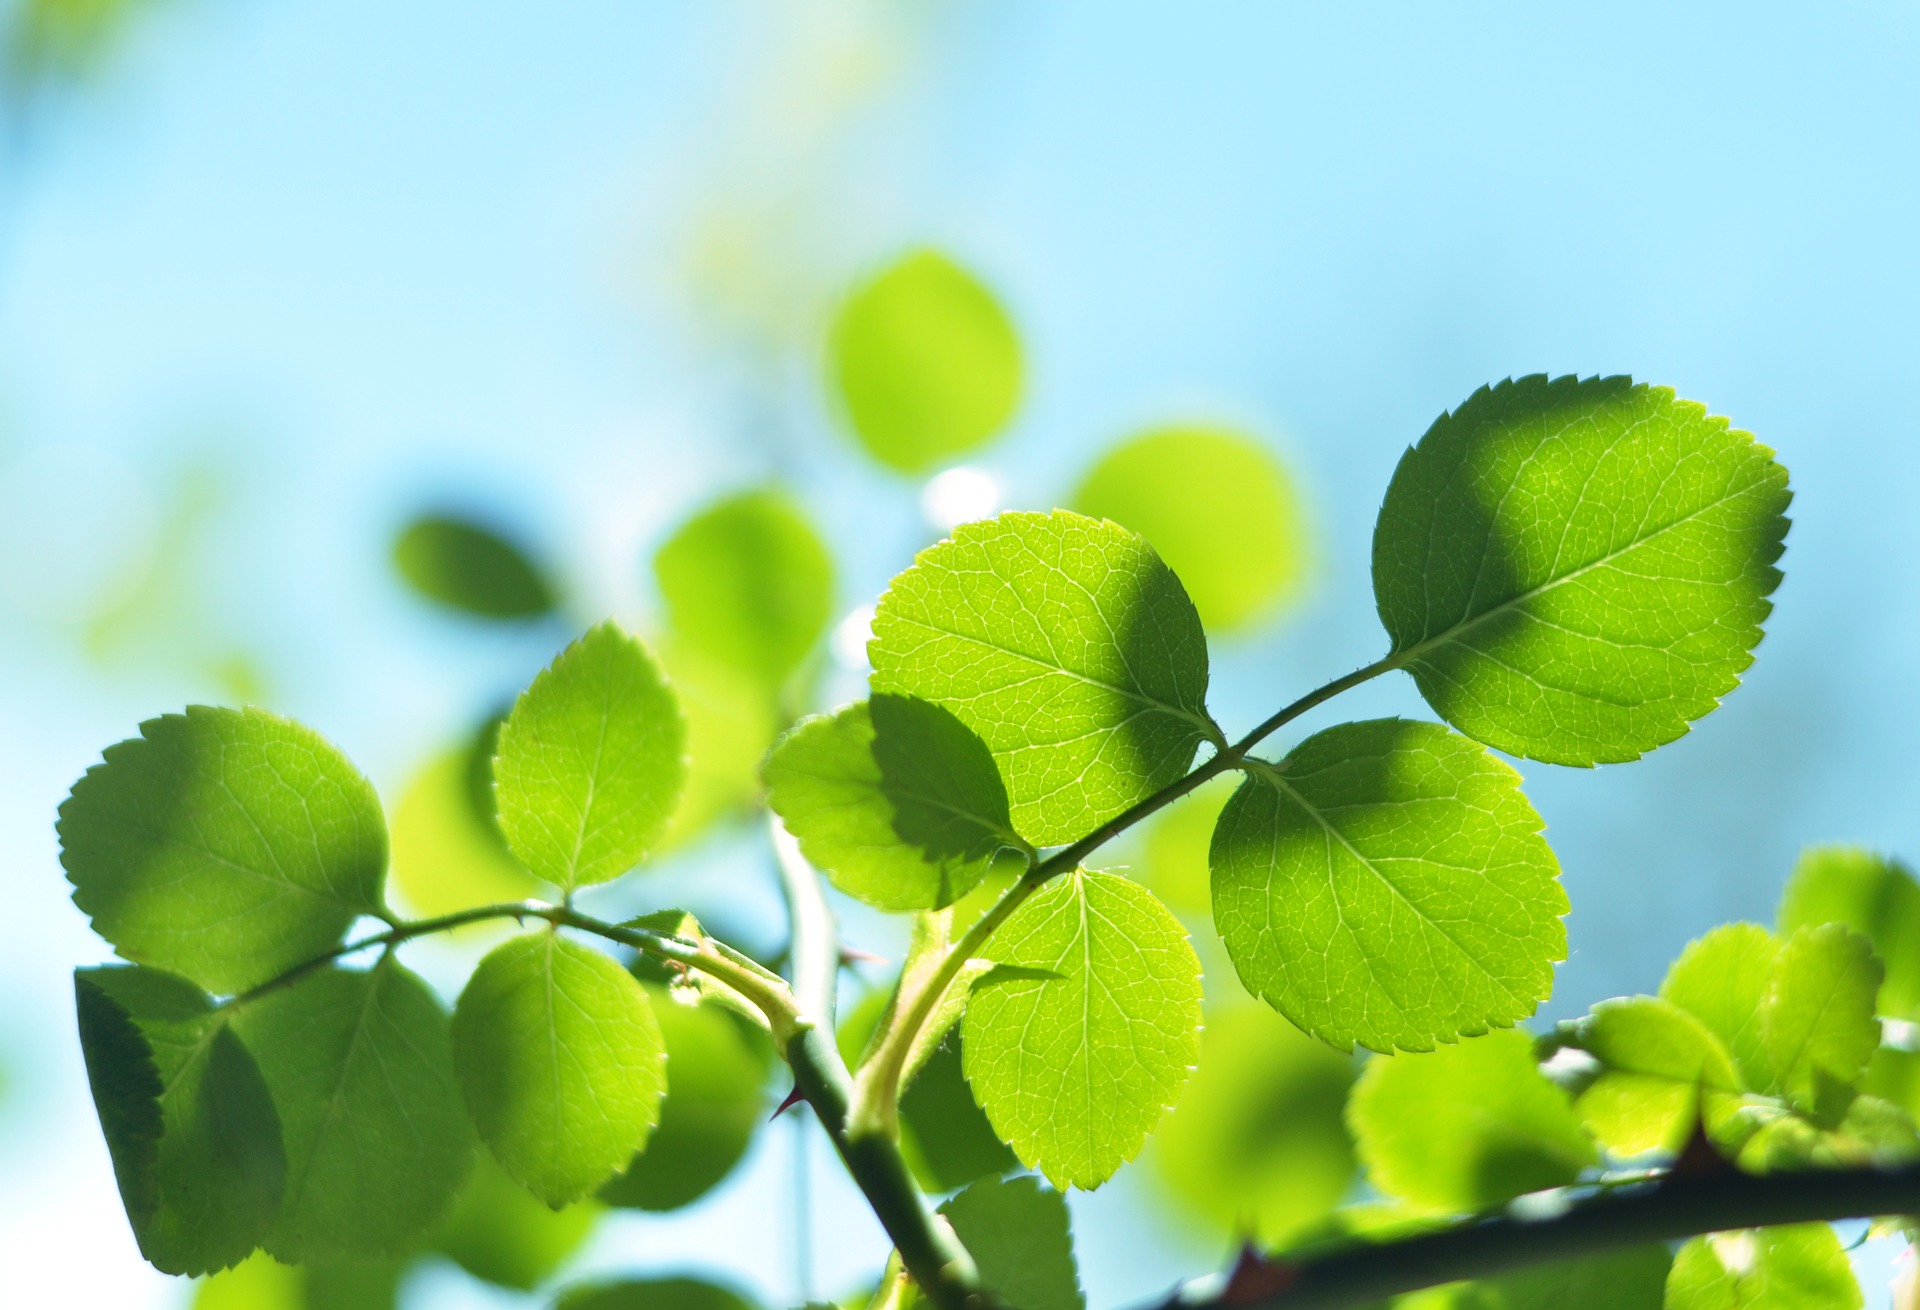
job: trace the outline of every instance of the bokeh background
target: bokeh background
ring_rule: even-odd
[[[1631,373],[1705,402],[1780,451],[1797,491],[1779,606],[1747,684],[1689,737],[1636,766],[1585,771],[1524,766],[1575,905],[1549,1021],[1617,993],[1650,990],[1686,939],[1726,918],[1766,919],[1798,848],[1832,838],[1920,854],[1916,362],[1920,357],[1920,9],[1907,0],[1788,4],[1169,4],[892,0],[378,4],[348,0],[11,0],[0,150],[0,1263],[3,1302],[177,1308],[193,1291],[142,1264],[123,1220],[73,1034],[69,970],[107,954],[66,898],[51,821],[69,783],[141,719],[189,701],[256,701],[317,726],[369,772],[391,805],[586,623],[609,612],[648,632],[663,621],[649,556],[688,516],[726,491],[776,485],[807,511],[834,554],[834,623],[814,706],[858,692],[862,606],[960,511],[1070,504],[1090,464],[1122,438],[1170,421],[1231,425],[1269,450],[1296,492],[1305,582],[1273,615],[1215,646],[1214,708],[1230,730],[1382,650],[1366,575],[1373,514],[1401,449],[1481,383],[1527,372]],[[935,488],[870,460],[850,435],[824,368],[828,325],[848,290],[910,248],[942,248],[992,288],[1019,333],[1026,381],[1014,421]],[[772,1306],[849,1290],[875,1271],[884,1243],[821,1147],[781,1125],[713,1195],[673,1216],[614,1214],[568,1269],[719,1273]],[[1096,1307],[1137,1299],[1222,1261],[1228,1235],[1191,1218],[1149,1163],[1074,1201],[1083,1281]],[[496,526],[556,580],[557,616],[502,625],[428,606],[392,568],[394,534],[418,512],[446,507]],[[635,904],[724,903],[746,936],[778,945],[762,841],[721,827],[625,889]],[[410,1276],[410,1306],[531,1305],[438,1263]],[[1400,680],[1372,686],[1300,726],[1423,707]],[[849,912],[849,936],[883,953],[898,946],[886,924]],[[457,987],[452,949],[415,962]]]

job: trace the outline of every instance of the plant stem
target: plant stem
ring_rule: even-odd
[[[1239,1288],[1228,1289],[1215,1277],[1176,1292],[1159,1310],[1343,1310],[1454,1281],[1489,1277],[1547,1263],[1727,1230],[1920,1212],[1920,1165],[1750,1175],[1733,1171],[1608,1190],[1573,1201],[1564,1211],[1533,1217],[1505,1216],[1384,1242],[1356,1242],[1314,1253],[1275,1257]]]
[[[769,814],[769,825],[783,892],[789,911],[791,937],[789,955],[793,989],[802,1013],[831,1031],[834,1024],[840,961],[836,925],[819,877],[775,815]]]

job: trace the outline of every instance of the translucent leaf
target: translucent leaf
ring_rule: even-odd
[[[1604,1069],[1578,1096],[1575,1107],[1596,1138],[1612,1153],[1622,1156],[1681,1149],[1699,1117],[1713,1126],[1735,1110],[1740,1083],[1734,1063],[1721,1040],[1696,1017],[1667,1000],[1641,996],[1596,1004],[1583,1031],[1581,1046],[1602,1062]]]
[[[1474,1212],[1523,1193],[1568,1183],[1595,1160],[1594,1146],[1564,1093],[1537,1070],[1531,1038],[1518,1031],[1501,1031],[1432,1052],[1369,1060],[1350,1101],[1348,1115],[1360,1157],[1376,1187],[1426,1209],[1449,1212]]]
[[[1351,1059],[1308,1037],[1263,1005],[1246,1002],[1207,1014],[1198,1069],[1174,1109],[1152,1139],[1148,1156],[1166,1187],[1169,1214],[1204,1221],[1221,1236],[1248,1237],[1270,1248],[1283,1247],[1330,1213],[1350,1187],[1356,1163],[1342,1114],[1355,1072]]]
[[[610,957],[547,930],[509,940],[489,953],[473,973],[456,1006],[453,1027],[455,1061],[468,1108],[484,1142],[511,1176],[553,1207],[576,1201],[606,1182],[642,1147],[658,1119],[667,1079],[664,1039],[639,981]]]
[[[1720,1040],[1733,1057],[1746,1087],[1764,1090],[1775,1084],[1762,1033],[1761,1017],[1780,944],[1766,929],[1746,922],[1719,926],[1690,944],[1670,968],[1662,984],[1660,996],[1693,1014]]]
[[[985,1285],[1018,1310],[1084,1310],[1085,1299],[1080,1288],[1067,1207],[1064,1198],[1030,1175],[1005,1181],[992,1179],[975,1183],[940,1206],[962,1244],[975,1259]]]
[[[1136,1153],[1186,1081],[1198,1056],[1201,1003],[1199,964],[1181,926],[1145,889],[1115,874],[1078,870],[1042,885],[1008,920],[989,944],[995,969],[977,983],[962,1022],[966,1076],[995,1130],[1027,1165],[1059,1187],[1095,1188]]]
[[[1761,1020],[1761,1036],[1778,1088],[1802,1105],[1811,1106],[1831,1086],[1850,1087],[1858,1081],[1880,1040],[1880,1026],[1874,1015],[1874,1002],[1883,973],[1866,940],[1837,924],[1797,931],[1784,942],[1776,958]]]
[[[947,708],[988,744],[1006,781],[1016,831],[1039,846],[1072,841],[1155,790],[1183,777],[1200,742],[1214,731],[1205,709],[1207,650],[1197,615],[1178,582],[1143,539],[1115,525],[1056,510],[1051,514],[1013,513],[958,528],[951,538],[920,553],[914,566],[896,577],[877,607],[870,648],[873,690],[920,697]]]
[[[477,906],[540,896],[544,885],[511,855],[497,829],[477,817],[468,797],[469,755],[462,750],[450,751],[430,760],[403,789],[391,815],[392,865],[391,880],[398,899],[419,916],[438,916]],[[498,925],[475,925],[469,932],[498,931]]]
[[[1729,1136],[1721,1148],[1738,1147],[1734,1157],[1741,1169],[1754,1173],[1821,1168],[1886,1167],[1920,1162],[1920,1133],[1904,1108],[1878,1097],[1843,1091],[1829,1094],[1820,1106],[1807,1113],[1785,1113],[1763,1103],[1749,1110],[1750,1122],[1736,1125],[1745,1131]]]
[[[832,615],[833,565],[827,549],[801,510],[786,495],[773,491],[753,491],[725,498],[682,525],[654,556],[654,570],[674,634],[705,655],[768,684],[778,685],[800,665],[822,636]]]
[[[964,1075],[964,1049],[960,1034],[954,1031],[934,1049],[900,1095],[901,1149],[914,1175],[926,1191],[944,1193],[1015,1169],[1020,1161],[999,1137],[976,1101]]]
[[[684,723],[677,702],[657,664],[643,646],[610,621],[598,625],[559,655],[520,697],[502,730],[495,770],[499,820],[511,850],[535,873],[565,890],[618,877],[639,862],[663,838],[686,775]]]
[[[716,1284],[689,1278],[664,1278],[649,1280],[633,1280],[574,1287],[563,1292],[556,1303],[555,1310],[758,1310],[756,1304],[738,1292]]]
[[[383,1259],[409,1253],[440,1223],[469,1174],[474,1140],[456,1086],[447,1016],[423,982],[389,958],[367,973],[325,968],[250,1001],[234,1013],[233,1025],[256,1059],[281,1122],[288,1171],[279,1218],[264,1245],[274,1256],[289,1262],[326,1264]]]
[[[191,1310],[306,1310],[302,1270],[278,1262],[264,1252],[259,1252],[232,1268],[196,1284]]]
[[[1862,1310],[1864,1300],[1845,1253],[1831,1227],[1822,1223],[1720,1233],[1692,1239],[1679,1248],[1666,1287],[1666,1310]]]
[[[488,1154],[482,1151],[472,1179],[433,1241],[433,1249],[453,1260],[474,1277],[499,1286],[530,1291],[546,1281],[579,1249],[604,1211],[591,1202],[553,1210],[513,1180]]]
[[[1565,956],[1565,898],[1540,820],[1519,789],[1518,774],[1474,743],[1433,724],[1378,720],[1335,727],[1310,738],[1278,765],[1255,765],[1221,817],[1212,846],[1214,919],[1242,981],[1298,1025],[1335,1046],[1419,1050],[1523,1019],[1550,993],[1553,963]]]
[[[358,915],[379,912],[388,847],[380,805],[371,785],[321,737],[300,725],[256,709],[238,711],[197,706],[141,724],[141,736],[116,744],[75,785],[59,814],[62,859],[78,905],[126,959],[176,972],[217,993],[234,993],[259,984],[333,947]]]
[[[1007,425],[1021,393],[1022,360],[1014,327],[991,291],[949,258],[930,249],[911,252],[855,291],[839,311],[830,335],[830,371],[854,432],[874,458],[905,473],[923,472],[985,443]]]
[[[602,1187],[599,1198],[614,1205],[652,1211],[669,1211],[690,1204],[719,1184],[739,1163],[771,1108],[766,1097],[767,1061],[760,1049],[750,1045],[740,1023],[719,1007],[687,1004],[670,999],[663,988],[648,988],[665,1042],[667,1089],[656,1128],[622,1173]]]
[[[1213,427],[1177,426],[1146,432],[1109,451],[1089,474],[1073,499],[1073,508],[1092,517],[1110,519],[1145,537],[1181,580],[1209,631],[1251,627],[1299,592],[1306,575],[1306,544],[1302,508],[1292,482],[1270,451],[1241,433]]]
[[[521,549],[488,528],[468,519],[446,515],[426,515],[411,521],[395,540],[392,560],[401,577],[418,593],[440,604],[478,616],[506,619],[536,618],[551,612],[555,603],[553,588]]]
[[[1879,1012],[1890,1017],[1910,1019],[1920,1016],[1920,885],[1901,862],[1856,847],[1822,846],[1807,849],[1798,862],[1782,897],[1778,926],[1782,933],[1829,923],[1842,923],[1867,939],[1887,970],[1878,1002]]]
[[[90,1084],[125,1207],[143,1256],[165,1273],[199,1274],[236,1264],[247,1257],[267,1234],[279,1206],[286,1168],[278,1118],[254,1060],[204,993],[183,979],[151,969],[120,966],[76,970],[75,987],[80,1039]]]
[[[760,765],[782,727],[770,689],[753,676],[730,667],[704,654],[683,639],[670,636],[660,653],[686,719],[688,771],[684,793],[660,850],[664,851],[694,841],[718,820],[748,813],[761,794]]]
[[[1625,378],[1555,379],[1537,375],[1482,389],[1452,413],[1441,416],[1398,465],[1379,517],[1372,553],[1376,600],[1395,653],[1435,710],[1462,732],[1509,753],[1572,766],[1631,760],[1678,737],[1738,684],[1768,613],[1787,526],[1788,480],[1769,450],[1696,404]]]
[[[979,884],[999,849],[1021,844],[1012,831],[1005,788],[987,746],[946,709],[911,697],[879,694],[829,716],[810,718],[784,737],[764,766],[770,804],[800,844],[803,853],[843,891],[885,911],[944,908]]]

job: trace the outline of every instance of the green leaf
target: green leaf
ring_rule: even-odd
[[[407,1269],[405,1261],[393,1260],[384,1262],[340,1265],[310,1266],[301,1270],[304,1310],[397,1310],[400,1284]]]
[[[403,579],[423,596],[445,606],[479,616],[503,619],[537,618],[551,612],[555,603],[553,589],[522,549],[482,525],[463,518],[440,514],[423,516],[410,522],[393,543],[393,564]]]
[[[512,850],[536,874],[566,890],[618,877],[639,862],[663,838],[686,776],[685,725],[673,693],[647,649],[609,620],[595,627],[560,654],[519,699],[502,730],[495,770],[500,825]]]
[[[1886,976],[1879,995],[1878,1012],[1891,1017],[1910,1019],[1920,1016],[1920,885],[1903,863],[1853,846],[1818,846],[1804,851],[1782,896],[1778,927],[1783,934],[1800,928],[1840,922],[1866,938],[1886,968]]]
[[[1143,539],[1112,524],[1057,510],[1051,514],[1013,513],[958,528],[952,537],[920,553],[914,566],[896,577],[877,607],[870,647],[873,690],[921,697],[951,711],[992,749],[1010,796],[1015,830],[1038,846],[1069,842],[1185,773],[1201,740],[1218,735],[1205,709],[1207,650],[1197,615],[1177,580]]]
[[[1005,788],[987,746],[946,709],[911,697],[879,694],[830,715],[808,719],[783,738],[764,766],[770,805],[799,843],[803,853],[843,891],[881,909],[895,911],[945,907],[980,883],[998,850],[1022,844],[1012,831]]]
[[[1117,875],[1078,869],[1043,885],[1013,913],[989,943],[995,969],[977,983],[962,1021],[965,1074],[994,1128],[1026,1165],[1042,1172],[1055,1187],[1095,1188],[1135,1155],[1184,1084],[1199,1054],[1201,999],[1198,961],[1179,922],[1143,888]]]
[[[256,986],[334,946],[357,916],[379,912],[388,845],[374,788],[339,753],[308,728],[256,709],[237,711],[196,706],[141,724],[141,736],[116,744],[77,782],[60,810],[61,857],[78,905],[124,958],[178,973],[219,994]]]
[[[1164,809],[1143,825],[1140,878],[1169,907],[1186,916],[1203,916],[1211,913],[1209,850],[1211,839],[1220,816],[1237,787],[1237,778],[1224,775],[1204,784]]]
[[[980,1179],[1006,1173],[1018,1167],[1018,1158],[996,1133],[976,1101],[964,1075],[964,1049],[960,1033],[951,1032],[932,1051],[900,1095],[901,1150],[921,1187],[930,1192],[950,1192]]]
[[[483,1151],[468,1188],[461,1194],[446,1222],[434,1238],[432,1246],[475,1277],[498,1286],[530,1291],[549,1279],[584,1242],[604,1210],[590,1202],[553,1210],[518,1184]]]
[[[830,370],[853,430],[873,457],[902,472],[920,473],[985,444],[1008,423],[1020,398],[1022,357],[1013,325],[991,291],[945,255],[928,249],[909,253],[854,292],[839,311],[830,335]]]
[[[750,814],[761,794],[760,765],[782,727],[772,691],[757,679],[708,656],[682,638],[670,636],[659,652],[686,718],[688,769],[685,791],[660,850],[672,849],[697,839],[718,820]]]
[[[476,969],[456,1005],[453,1026],[455,1060],[467,1104],[481,1137],[510,1175],[552,1207],[580,1199],[612,1177],[642,1147],[657,1121],[667,1081],[665,1040],[639,981],[610,957],[545,930],[520,936],[492,950]]]
[[[143,1255],[164,1273],[200,1274],[239,1263],[266,1237],[280,1203],[287,1166],[273,1104],[254,1060],[204,993],[183,979],[145,968],[117,966],[75,970],[75,985],[79,1032],[90,1084],[126,1210]]]
[[[1422,1050],[1525,1018],[1550,993],[1553,963],[1565,957],[1565,900],[1539,818],[1520,791],[1518,774],[1475,744],[1434,724],[1380,719],[1335,727],[1310,738],[1277,766],[1250,761],[1249,776],[1221,816],[1212,844],[1214,918],[1241,980],[1303,1029],[1345,1050],[1357,1043],[1378,1051]]]
[[[759,1310],[755,1303],[736,1291],[709,1282],[688,1278],[666,1278],[649,1280],[633,1280],[576,1287],[566,1290],[556,1302],[555,1310]]]
[[[236,1010],[232,1023],[260,1067],[281,1123],[287,1158],[286,1183],[279,1216],[264,1245],[275,1257],[288,1262],[327,1264],[384,1259],[412,1252],[441,1221],[470,1172],[474,1144],[455,1079],[447,1015],[426,985],[389,957],[366,973],[328,967],[260,996]]]
[[[1866,940],[1838,924],[1799,930],[1786,939],[1777,956],[1761,1020],[1761,1037],[1778,1087],[1797,1102],[1811,1107],[1830,1086],[1851,1087],[1859,1080],[1880,1040],[1880,1026],[1874,1014],[1874,1003],[1883,973]]]
[[[192,1310],[306,1310],[302,1270],[278,1262],[264,1252],[259,1252],[235,1266],[197,1283],[191,1304]]]
[[[1152,1141],[1148,1157],[1166,1186],[1167,1213],[1188,1220],[1201,1219],[1219,1236],[1249,1237],[1269,1249],[1281,1249],[1326,1217],[1346,1194],[1356,1167],[1342,1112],[1354,1077],[1353,1061],[1299,1031],[1264,1005],[1243,1002],[1208,1013],[1197,1072]]]
[[[827,549],[801,510],[783,493],[764,489],[738,494],[719,501],[682,525],[654,556],[654,571],[674,634],[704,654],[765,684],[779,685],[802,663],[822,636],[832,614],[833,564]]]
[[[1846,1255],[1830,1225],[1808,1224],[1715,1234],[1690,1240],[1679,1249],[1667,1282],[1665,1310],[1861,1310],[1865,1302]]]
[[[1688,945],[1669,970],[1661,986],[1660,997],[1695,1015],[1725,1046],[1734,1059],[1745,1087],[1764,1090],[1775,1085],[1763,1035],[1761,1019],[1780,943],[1766,929],[1748,922],[1720,926]]]
[[[391,883],[397,899],[409,910],[422,917],[435,917],[474,907],[540,896],[544,886],[509,852],[490,816],[483,824],[468,800],[469,758],[465,751],[449,751],[430,759],[406,785],[391,813],[392,866]],[[499,924],[479,924],[460,931],[476,935],[499,931]]]
[[[1721,1040],[1693,1015],[1667,1000],[1642,996],[1603,1002],[1595,1006],[1582,1034],[1581,1046],[1603,1063],[1603,1071],[1577,1096],[1576,1107],[1591,1133],[1615,1156],[1632,1156],[1653,1151],[1679,1151],[1699,1117],[1716,1126],[1736,1109],[1740,1084],[1735,1065]]]
[[[1093,517],[1111,519],[1145,537],[1181,580],[1209,631],[1251,627],[1299,592],[1306,576],[1306,540],[1303,511],[1291,481],[1274,456],[1259,443],[1233,430],[1200,426],[1174,426],[1143,433],[1108,452],[1088,475],[1073,499],[1073,509]]]
[[[1531,1039],[1523,1032],[1501,1031],[1432,1052],[1369,1060],[1349,1103],[1348,1116],[1360,1157],[1380,1190],[1419,1206],[1443,1212],[1475,1212],[1523,1193],[1571,1183],[1596,1158],[1593,1145],[1564,1093],[1537,1070]]]
[[[760,1050],[750,1044],[737,1019],[713,1005],[691,1005],[669,998],[664,988],[648,988],[665,1043],[667,1089],[656,1128],[622,1173],[600,1189],[599,1197],[610,1204],[650,1211],[670,1211],[692,1203],[720,1183],[743,1158],[755,1133],[767,1119],[767,1062]]]
[[[1768,448],[1667,389],[1634,385],[1628,377],[1553,380],[1537,375],[1483,389],[1434,424],[1397,468],[1378,520],[1372,553],[1376,600],[1398,664],[1410,671],[1430,706],[1462,732],[1509,753],[1572,766],[1628,761],[1677,738],[1739,683],[1768,614],[1787,526],[1788,479]]]
[[[1066,1201],[1059,1193],[1044,1187],[1037,1178],[1027,1176],[1008,1180],[989,1179],[975,1183],[940,1206],[962,1244],[975,1258],[984,1284],[1017,1310],[1084,1310],[1085,1299],[1080,1288]]]
[[[1745,1131],[1722,1140],[1721,1147],[1736,1146],[1735,1160],[1743,1171],[1759,1173],[1825,1168],[1889,1167],[1920,1162],[1920,1133],[1904,1108],[1875,1096],[1854,1094],[1844,1091],[1828,1095],[1814,1113],[1787,1113],[1765,1103],[1754,1106],[1737,1127]]]

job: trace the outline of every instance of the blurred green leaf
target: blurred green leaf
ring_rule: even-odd
[[[1308,1037],[1264,1005],[1242,1003],[1208,1012],[1196,1074],[1149,1146],[1149,1157],[1168,1191],[1169,1211],[1203,1220],[1224,1236],[1247,1237],[1273,1249],[1284,1246],[1331,1212],[1348,1189],[1355,1172],[1354,1154],[1342,1114],[1356,1072],[1351,1059]]]
[[[27,90],[55,82],[79,80],[96,72],[122,42],[137,16],[155,6],[154,0],[18,0],[5,15],[6,26],[2,43],[7,78]]]
[[[673,634],[705,655],[776,689],[800,666],[823,636],[831,616],[834,586],[833,563],[826,547],[800,507],[782,492],[763,490],[735,494],[710,506],[680,526],[654,557],[653,566]]]
[[[1115,521],[1146,538],[1182,582],[1208,631],[1245,628],[1265,618],[1298,593],[1305,579],[1307,549],[1301,503],[1288,475],[1273,455],[1250,437],[1224,428],[1177,426],[1154,430],[1124,442],[1101,458],[1074,496],[1072,507],[1084,514]]]
[[[1156,815],[1143,826],[1140,879],[1174,910],[1185,915],[1211,915],[1209,848],[1219,817],[1239,784],[1235,776],[1223,776],[1207,782]]]
[[[400,576],[419,594],[442,605],[474,615],[498,619],[531,619],[549,614],[556,604],[553,588],[523,550],[490,529],[471,520],[443,514],[430,514],[414,519],[400,532],[393,545],[393,563]]]
[[[124,958],[176,972],[218,993],[233,993],[255,986],[331,948],[359,914],[379,913],[388,846],[380,804],[369,782],[319,735],[294,722],[254,709],[238,711],[197,706],[141,724],[141,736],[116,744],[77,782],[60,810],[61,857],[79,906]]]
[[[1667,1284],[1665,1310],[1861,1310],[1864,1300],[1845,1253],[1831,1227],[1822,1223],[1722,1233],[1691,1239],[1677,1252]]]
[[[560,654],[520,697],[501,732],[494,771],[499,822],[511,850],[536,874],[566,891],[624,875],[661,841],[678,801],[686,775],[684,719],[662,671],[643,645],[609,621],[596,626]]]
[[[1797,931],[1787,938],[1776,957],[1761,1022],[1761,1036],[1779,1089],[1804,1106],[1813,1106],[1831,1084],[1849,1088],[1859,1080],[1880,1040],[1880,1026],[1873,1007],[1883,974],[1867,940],[1836,923]]]
[[[1779,946],[1772,934],[1756,924],[1736,923],[1718,927],[1688,945],[1670,968],[1661,986],[1660,997],[1690,1012],[1724,1043],[1739,1069],[1744,1085],[1763,1090],[1773,1085],[1773,1074],[1762,1032],[1762,1016]]]
[[[1018,834],[1039,846],[1071,842],[1141,799],[1184,775],[1201,741],[1217,731],[1206,713],[1207,649],[1197,616],[1176,579],[1142,538],[1114,525],[1057,510],[1051,514],[1013,513],[958,528],[952,537],[920,553],[914,566],[897,576],[877,606],[871,645],[873,690],[915,696],[946,708],[987,743],[1001,769]]]
[[[1022,386],[1022,351],[1012,323],[992,292],[967,271],[939,251],[913,250],[853,292],[840,309],[830,332],[830,372],[855,435],[877,460],[904,473],[921,473],[985,444],[1005,427],[1019,402]]]
[[[706,655],[684,639],[669,634],[660,654],[683,710],[687,727],[688,775],[682,800],[660,849],[664,851],[696,840],[715,822],[731,815],[746,815],[761,793],[760,764],[781,730],[776,697],[758,680]]]
[[[1879,994],[1878,1013],[1908,1020],[1920,1015],[1920,885],[1902,863],[1860,848],[1841,846],[1816,846],[1804,851],[1784,891],[1777,922],[1781,934],[1829,923],[1841,923],[1867,939],[1885,967],[1886,977]]]
[[[645,1279],[574,1287],[563,1292],[556,1303],[555,1310],[759,1310],[755,1303],[740,1293],[716,1284],[690,1278]]]
[[[1019,1159],[994,1131],[964,1076],[964,1052],[960,1033],[952,1031],[935,1047],[900,1096],[901,1149],[923,1190],[946,1193],[987,1177],[1003,1174],[1019,1166]]]
[[[1020,1310],[1084,1310],[1085,1299],[1080,1288],[1067,1207],[1064,1198],[1032,1176],[1007,1180],[987,1179],[973,1184],[940,1206],[962,1244],[975,1259],[985,1285]]]
[[[463,748],[431,759],[404,788],[391,816],[392,867],[390,881],[407,908],[420,916],[438,916],[477,906],[521,900],[541,895],[544,885],[510,854],[497,827],[490,820],[483,823],[473,807],[470,791],[472,751]],[[500,932],[499,923],[481,923],[459,931],[477,936]]]
[[[196,1283],[191,1310],[306,1310],[302,1269],[280,1263],[262,1250],[232,1268]]]
[[[1596,1159],[1594,1147],[1563,1091],[1538,1072],[1531,1039],[1523,1032],[1504,1029],[1431,1052],[1370,1059],[1349,1102],[1348,1117],[1360,1156],[1374,1184],[1386,1193],[1430,1210],[1453,1213],[1474,1212],[1526,1192],[1567,1184]]]
[[[515,938],[492,950],[474,971],[456,1006],[453,1023],[455,1063],[468,1107],[481,1137],[510,1175],[555,1208],[579,1199],[609,1180],[644,1144],[658,1120],[667,1080],[665,1040],[639,981],[607,955],[545,930]]]
[[[1607,1001],[1594,1006],[1580,1045],[1603,1063],[1605,1069],[1576,1097],[1576,1107],[1592,1134],[1614,1155],[1631,1156],[1658,1150],[1679,1151],[1699,1117],[1714,1126],[1735,1110],[1740,1084],[1735,1065],[1721,1040],[1693,1015],[1668,1001],[1644,996]]]
[[[401,1281],[407,1269],[404,1262],[396,1260],[379,1263],[305,1266],[300,1270],[305,1310],[397,1310]]]
[[[604,1211],[591,1201],[554,1210],[514,1181],[488,1152],[481,1152],[472,1180],[456,1202],[446,1222],[433,1239],[433,1248],[479,1279],[504,1287],[530,1291],[549,1279],[583,1243]]]
[[[1483,388],[1436,422],[1399,463],[1380,513],[1372,550],[1376,599],[1395,653],[1439,715],[1467,735],[1511,754],[1570,765],[1629,761],[1682,735],[1736,686],[1768,615],[1787,527],[1788,477],[1769,450],[1694,403],[1623,377],[1550,380],[1538,375]]]

